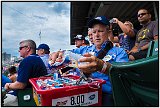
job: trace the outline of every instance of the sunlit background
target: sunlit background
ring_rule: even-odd
[[[19,46],[19,42],[25,39],[31,39],[35,41],[37,45],[37,46],[41,43],[45,43],[49,45],[50,49],[51,52],[56,51],[60,49],[72,49],[76,47],[74,45],[70,46],[70,2],[2,2],[2,52],[6,52],[7,54],[11,54],[11,56],[15,56],[19,57],[19,53],[18,50]]]

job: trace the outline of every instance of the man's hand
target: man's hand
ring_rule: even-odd
[[[87,62],[85,63],[78,64],[78,67],[82,72],[90,74],[90,73],[98,71],[102,71],[101,70],[103,66],[103,61],[92,55],[88,53],[87,53],[83,55],[85,56],[84,57],[79,59],[79,62]]]
[[[11,83],[6,83],[4,87],[7,91],[11,90],[9,87]]]
[[[131,50],[127,53],[129,54],[138,52],[138,48],[136,48]]]
[[[117,18],[113,18],[114,22],[112,23],[117,23],[117,25],[119,20]]]
[[[54,52],[50,54],[49,61],[51,61],[51,65],[55,63],[56,62],[61,62],[63,60],[62,55],[63,57],[63,52],[61,51],[57,51],[59,52]]]

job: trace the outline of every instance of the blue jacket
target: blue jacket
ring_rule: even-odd
[[[116,47],[112,47],[108,52],[104,58],[102,59],[105,61],[107,61],[111,63],[114,62],[126,62],[130,61],[128,59],[128,55],[124,49],[122,48]],[[97,78],[101,79],[106,80],[106,84],[103,84],[102,86],[102,90],[103,92],[112,93],[110,80],[108,75],[98,72],[94,72],[93,74],[92,72],[92,76],[93,78]],[[88,52],[94,52],[95,57],[99,52],[98,49],[97,51],[95,45],[90,45],[92,46],[82,46],[79,48],[71,50],[72,52],[83,55],[84,54]],[[101,48],[104,48],[106,43],[105,43],[103,44],[102,44]]]

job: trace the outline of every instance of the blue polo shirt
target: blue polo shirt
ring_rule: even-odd
[[[26,83],[27,85],[27,87],[31,87],[31,84],[29,83],[29,79],[32,78],[43,76],[47,74],[47,71],[45,65],[42,60],[38,55],[34,54],[31,55],[23,59],[19,66],[18,70],[18,74],[17,81],[19,82]]]
[[[116,47],[112,47],[108,52],[104,58],[103,60],[110,62],[110,63],[115,62],[126,62],[130,61],[128,59],[128,55],[124,49],[122,48]],[[102,86],[102,90],[103,92],[112,93],[111,85],[110,80],[108,75],[98,72],[95,72],[91,74],[92,78],[97,78],[101,79],[106,80],[106,84],[103,84]],[[92,46],[82,46],[79,48],[71,50],[72,52],[83,55],[84,54],[88,52],[94,52],[95,57],[96,56],[98,55],[100,51],[97,50],[95,45],[90,45]],[[104,48],[106,44],[107,43],[103,43],[101,47],[102,48]],[[109,59],[105,59],[106,57],[110,57]]]

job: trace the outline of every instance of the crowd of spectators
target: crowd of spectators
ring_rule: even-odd
[[[126,21],[122,22],[118,18],[114,18],[112,23],[108,22],[111,20],[104,16],[99,16],[92,19],[87,23],[88,27],[88,34],[90,43],[87,41],[83,35],[77,35],[74,39],[76,48],[69,51],[74,53],[83,55],[85,57],[80,59],[79,58],[79,62],[88,62],[88,64],[79,64],[77,69],[73,71],[82,72],[89,77],[102,79],[107,81],[102,86],[102,92],[106,94],[107,98],[108,105],[114,106],[113,105],[112,92],[112,88],[109,76],[108,77],[109,69],[113,62],[128,62],[134,60],[140,59],[146,57],[149,44],[150,41],[158,39],[158,21],[151,21],[151,15],[149,11],[145,9],[140,9],[137,14],[138,20],[143,27],[139,30],[135,30],[133,25],[130,21]],[[24,89],[31,86],[29,83],[29,78],[40,77],[52,73],[48,66],[49,64],[49,60],[54,63],[58,60],[62,59],[62,54],[63,56],[64,51],[60,51],[52,53],[50,53],[50,47],[46,44],[40,44],[36,49],[36,43],[32,40],[24,40],[20,42],[19,47],[20,56],[24,58],[21,62],[17,70],[13,66],[9,68],[9,73],[8,78],[2,74],[3,79],[2,82],[2,86],[7,90],[12,90],[16,91],[19,89]],[[5,106],[18,106],[17,97],[9,96],[12,94],[7,94],[7,98],[3,101]],[[112,24],[115,23],[121,28],[122,32],[116,36],[113,35],[113,31]],[[36,55],[36,50],[38,51]]]

